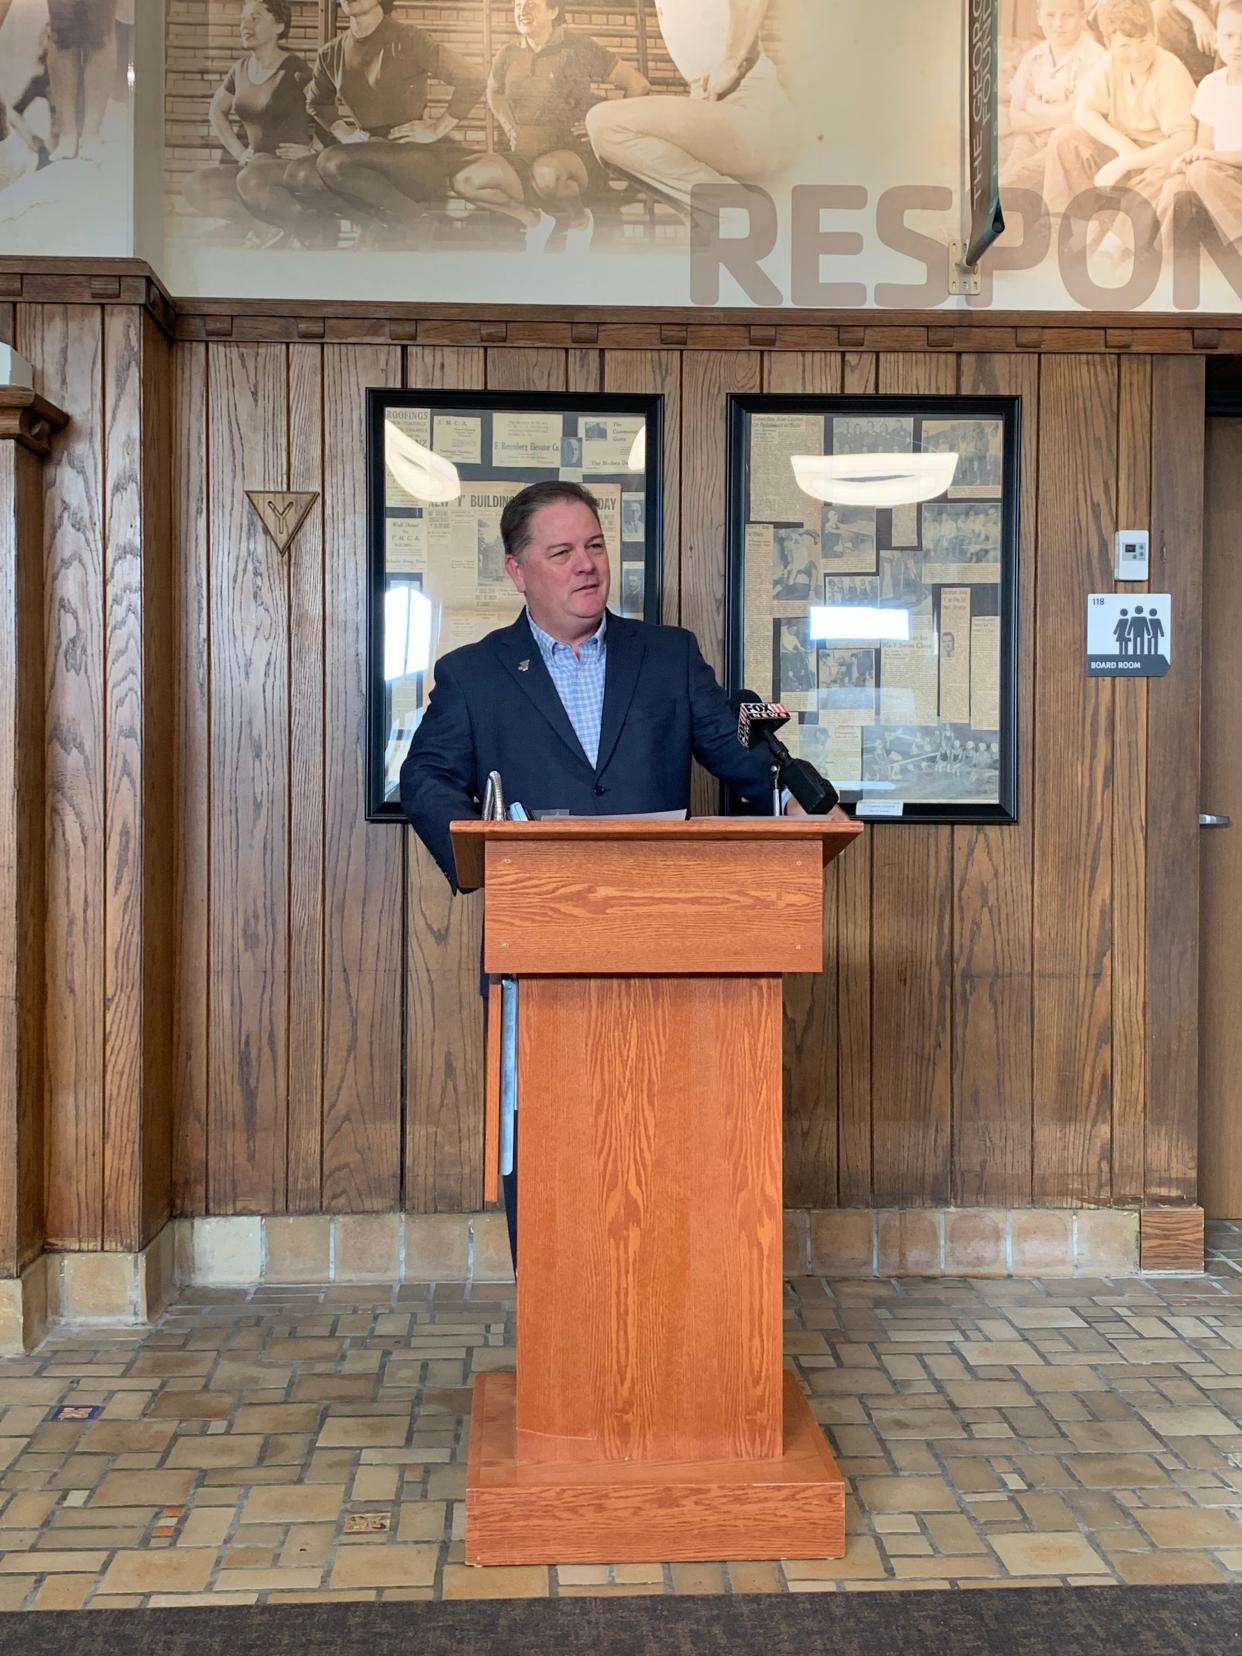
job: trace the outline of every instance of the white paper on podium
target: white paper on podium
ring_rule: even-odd
[[[563,812],[551,810],[537,811],[533,813],[537,820],[571,821],[576,820],[596,822],[638,820],[657,820],[680,821],[688,819],[688,810],[684,809],[643,813],[619,813],[595,816],[581,816],[567,811]]]

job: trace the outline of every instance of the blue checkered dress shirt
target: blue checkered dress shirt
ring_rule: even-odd
[[[553,638],[534,623],[527,611],[527,618],[531,631],[579,742],[593,767],[597,764],[605,687],[606,653],[605,633],[607,618],[605,613],[596,632],[579,646],[578,654],[572,647]]]

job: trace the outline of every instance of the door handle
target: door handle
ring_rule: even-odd
[[[1231,818],[1227,815],[1199,814],[1199,827],[1204,828],[1226,828],[1231,826]]]

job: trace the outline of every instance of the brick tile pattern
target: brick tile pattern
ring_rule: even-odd
[[[59,1332],[33,1355],[0,1362],[0,1610],[435,1598],[846,1591],[1060,1584],[1242,1582],[1242,1223],[1210,1226],[1204,1275],[1142,1279],[898,1277],[867,1282],[798,1277],[786,1287],[786,1346],[850,1485],[845,1559],[469,1569],[463,1561],[464,1468],[473,1375],[513,1363],[513,1288],[502,1283],[200,1288],[186,1293],[151,1327]],[[963,1266],[987,1253],[993,1217],[946,1234],[945,1249]],[[878,1238],[882,1257],[909,1271],[930,1243],[908,1227]],[[845,1242],[864,1252],[870,1241],[826,1224],[799,1242],[816,1257]],[[387,1232],[358,1231],[358,1267],[393,1245]],[[54,1419],[64,1404],[95,1417]]]

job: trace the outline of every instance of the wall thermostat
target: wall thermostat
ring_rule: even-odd
[[[1115,555],[1115,578],[1122,581],[1142,582],[1149,579],[1149,532],[1141,530],[1122,530],[1117,533]]]

